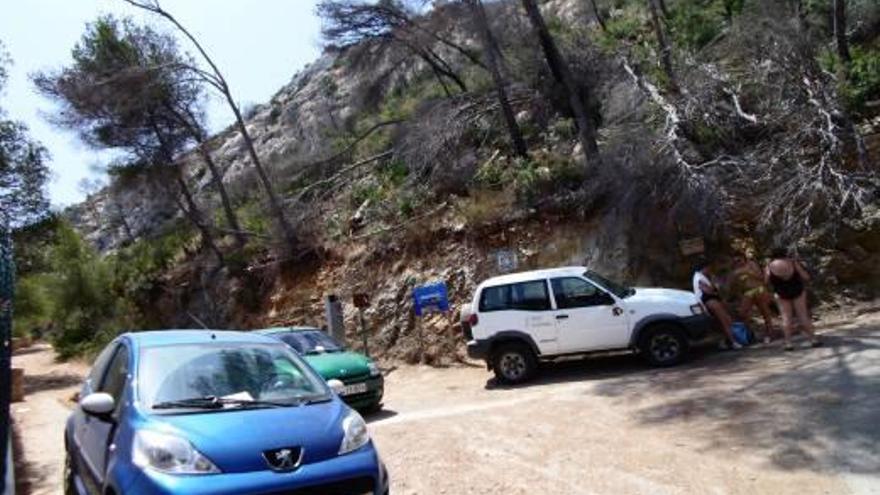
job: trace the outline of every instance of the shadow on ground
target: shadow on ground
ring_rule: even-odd
[[[397,411],[387,409],[383,409],[375,412],[364,414],[364,418],[367,423],[371,423],[380,421],[391,418],[398,415]]]
[[[83,381],[82,376],[70,373],[50,373],[39,375],[31,375],[25,374],[24,381],[24,390],[26,395],[46,391],[62,389],[80,385]]]
[[[875,475],[880,471],[880,327],[836,330],[834,335],[825,335],[825,347],[810,350],[804,342],[796,352],[784,353],[778,343],[737,352],[719,352],[709,347],[697,348],[688,363],[675,368],[660,369],[651,367],[637,356],[629,354],[594,357],[589,359],[542,365],[539,378],[525,385],[509,387],[497,384],[493,378],[487,382],[486,389],[532,388],[572,382],[595,382],[588,393],[617,399],[643,425],[685,424],[692,428],[696,438],[704,442],[698,448],[705,451],[756,451],[777,469],[846,472]]]
[[[774,467],[785,470],[840,471],[875,475],[880,473],[880,369],[880,331],[873,329],[825,337],[826,347],[818,349],[803,348],[792,353],[784,353],[776,346],[752,349],[743,352],[705,355],[682,367],[674,369],[608,376],[590,392],[637,404],[634,415],[644,425],[687,424],[704,440],[704,450],[735,449],[760,451]],[[639,407],[644,396],[649,405]]]

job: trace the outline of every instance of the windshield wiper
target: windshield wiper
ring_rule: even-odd
[[[227,406],[238,406],[242,408],[251,407],[290,407],[292,404],[278,402],[257,400],[234,399],[210,396],[201,397],[161,402],[153,405],[151,409],[178,409],[182,408],[205,409],[221,409]]]

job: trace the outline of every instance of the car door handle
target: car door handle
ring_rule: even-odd
[[[556,318],[558,320],[568,319],[570,315],[564,314],[560,315],[557,315]]]
[[[614,307],[612,311],[613,315],[615,316],[619,316],[623,314],[624,313],[623,309],[622,309],[618,307]]]

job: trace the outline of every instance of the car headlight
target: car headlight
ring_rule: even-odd
[[[368,443],[370,439],[366,424],[362,417],[356,411],[350,411],[342,423],[344,434],[339,451],[339,455],[343,455],[359,449]]]
[[[705,313],[704,309],[702,305],[698,303],[690,306],[690,309],[693,315],[701,315]]]
[[[381,371],[374,361],[370,361],[368,365],[371,377],[376,377],[380,375],[381,375]]]
[[[133,445],[133,463],[142,468],[147,468],[169,474],[195,475],[202,474],[217,474],[221,471],[207,458],[195,449],[189,441],[174,435],[146,430],[139,430],[135,435]]]

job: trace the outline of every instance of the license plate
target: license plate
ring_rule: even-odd
[[[345,396],[357,394],[364,393],[368,391],[367,383],[358,383],[356,384],[346,385],[342,391],[342,395]]]

